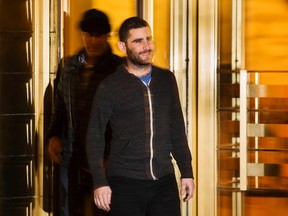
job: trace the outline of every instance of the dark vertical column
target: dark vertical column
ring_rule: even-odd
[[[34,73],[32,65],[33,50],[32,43],[33,34],[32,23],[32,0],[0,0],[0,84],[0,181],[0,215],[5,216],[32,215],[32,209],[34,204],[35,190],[34,181],[36,157],[34,152],[37,152],[36,147],[35,119],[34,102]]]
[[[137,0],[136,4],[137,8],[137,16],[141,17],[142,19],[143,17],[143,0]]]

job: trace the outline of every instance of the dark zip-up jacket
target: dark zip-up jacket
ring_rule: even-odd
[[[168,174],[174,173],[173,165],[171,160],[173,156],[177,162],[182,178],[193,178],[193,172],[191,162],[192,160],[186,137],[185,128],[175,77],[172,72],[152,66],[152,71],[150,83],[146,86],[140,79],[127,71],[124,65],[121,65],[116,72],[101,82],[99,86],[93,101],[91,114],[87,132],[87,155],[93,178],[95,188],[106,185],[108,185],[104,169],[101,162],[105,143],[104,139],[105,127],[109,120],[112,130],[112,138],[111,149],[108,161],[108,176],[122,176],[137,179],[147,179],[156,180]]]
[[[90,111],[91,102],[94,96],[96,90],[100,82],[115,71],[118,65],[122,63],[122,59],[118,56],[112,54],[110,47],[109,50],[99,59],[99,63],[94,66],[94,71],[86,93],[85,98],[79,98],[80,73],[83,70],[86,63],[84,50],[82,50],[77,54],[64,60],[64,66],[62,69],[60,78],[56,88],[52,119],[46,137],[48,139],[53,136],[57,136],[61,137],[64,144],[64,151],[69,154],[73,152],[79,152],[78,158],[84,161],[78,161],[86,166],[85,146],[84,148],[86,133],[87,123]],[[78,114],[77,106],[80,100],[85,100],[87,109],[83,111],[86,116],[80,118]]]

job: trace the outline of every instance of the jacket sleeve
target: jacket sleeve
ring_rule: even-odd
[[[109,97],[105,88],[105,84],[101,83],[98,88],[95,95],[92,103],[91,108],[90,116],[87,130],[86,143],[86,147],[87,157],[91,173],[92,173],[94,188],[98,188],[99,187],[109,185],[106,178],[104,164],[103,164],[105,145],[105,135],[106,127],[111,115],[111,106],[109,101]]]
[[[63,129],[63,127],[66,117],[66,110],[64,101],[63,96],[63,90],[62,92],[63,86],[63,61],[62,59],[60,64],[59,64],[56,77],[54,81],[54,89],[55,87],[54,96],[53,111],[49,127],[47,132],[45,136],[45,141],[54,136],[58,136],[61,137]]]
[[[192,163],[192,158],[187,139],[185,125],[181,106],[179,96],[178,88],[176,80],[174,74],[170,72],[171,76],[170,78],[171,84],[171,97],[172,97],[171,101],[170,118],[170,131],[172,147],[172,154],[177,163],[178,166],[181,173],[181,178],[194,178],[193,174]]]

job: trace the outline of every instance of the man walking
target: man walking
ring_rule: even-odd
[[[179,193],[172,162],[172,155],[176,161],[181,173],[181,184],[180,193],[186,202],[193,196],[194,190],[193,172],[191,162],[191,154],[188,147],[184,121],[178,93],[176,80],[172,72],[152,65],[152,60],[154,45],[150,27],[146,21],[138,17],[131,17],[124,21],[119,30],[120,41],[118,45],[122,52],[126,53],[126,63],[118,67],[117,71],[106,79],[100,84],[92,104],[92,109],[87,132],[87,155],[94,182],[94,197],[95,203],[99,208],[109,211],[109,216],[180,216],[180,204]],[[105,127],[109,121],[112,129],[112,141],[108,164],[107,177],[102,163],[105,146]]]

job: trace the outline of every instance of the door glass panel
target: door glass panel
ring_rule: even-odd
[[[288,209],[287,202],[283,200],[288,198],[288,132],[288,72],[271,72],[263,71],[259,72],[245,71],[245,78],[243,81],[240,74],[244,71],[218,70],[218,87],[217,116],[218,135],[217,154],[218,162],[217,166],[218,184],[218,215],[257,215],[261,213],[268,216],[270,211],[262,212],[262,208],[276,208],[272,203],[279,203],[282,207],[281,214]],[[241,133],[244,129],[246,136],[243,143],[241,140]],[[245,114],[246,118],[243,119],[241,114],[242,106],[244,106]],[[244,85],[245,93],[244,103],[241,92]],[[245,176],[242,175],[241,166],[245,169]],[[240,152],[245,144],[245,152]],[[245,127],[241,128],[243,120]],[[244,180],[244,190],[241,186]],[[271,203],[267,203],[269,199]]]
[[[288,73],[282,72],[266,72],[258,73],[252,72],[248,74],[248,89],[247,94],[249,103],[247,105],[247,157],[248,189],[286,190],[288,190],[288,153],[287,155],[288,147],[288,108],[287,104],[288,94]],[[280,79],[279,80],[286,80],[286,86],[282,81],[279,86],[276,76]]]
[[[218,84],[217,101],[217,189],[217,201],[218,205],[217,210],[217,215],[232,215],[232,213],[237,207],[237,202],[240,190],[239,188],[240,162],[240,123],[239,105],[240,101],[239,76],[239,72],[230,70],[218,70],[217,77]]]
[[[219,29],[218,30],[218,35],[220,40],[218,44],[218,51],[219,49],[218,56],[218,63],[219,63],[218,67],[223,70],[224,69],[232,69],[232,62],[231,64],[232,56],[232,48],[231,50],[232,44],[232,22],[233,24],[232,17],[232,1],[230,0],[219,0],[219,21],[221,25]]]
[[[218,5],[219,11],[218,48],[217,89],[217,208],[217,215],[241,216],[254,215],[268,216],[273,215],[286,215],[288,208],[288,98],[288,73],[285,61],[280,60],[286,58],[287,54],[285,46],[278,47],[279,44],[285,44],[283,36],[287,30],[287,24],[284,18],[288,13],[287,2],[278,0],[274,1],[238,1],[220,0]],[[269,12],[269,8],[279,8],[279,16],[273,17],[274,11]],[[277,29],[271,27],[267,32],[267,25],[272,26],[273,22]],[[244,64],[248,71],[242,70]]]

